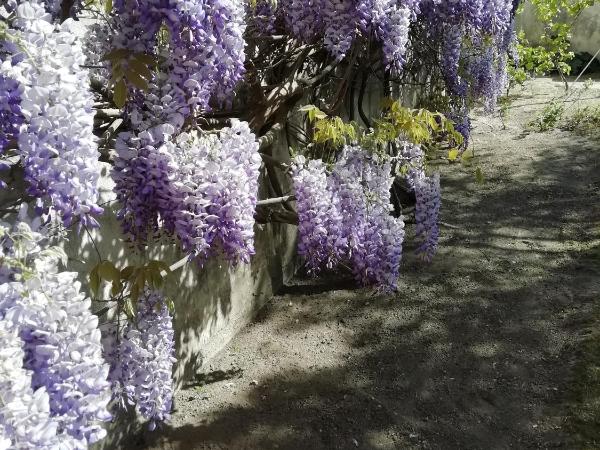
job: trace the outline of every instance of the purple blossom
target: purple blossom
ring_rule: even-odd
[[[272,35],[275,31],[277,19],[277,10],[276,5],[273,0],[258,0],[254,8],[248,7],[248,11],[249,21],[252,25],[258,34],[267,35]]]
[[[109,360],[111,369],[109,378],[113,387],[113,396],[120,406],[135,405],[136,411],[150,421],[149,428],[154,429],[157,423],[168,420],[172,409],[173,392],[172,369],[174,362],[174,333],[172,319],[164,298],[159,292],[147,290],[139,299],[135,323],[128,322],[122,330],[118,330],[113,326],[107,328],[104,340],[105,348],[105,357]]]
[[[0,408],[0,448],[6,449],[29,448],[47,449],[58,448],[59,444],[58,431],[58,423],[51,418],[50,413],[48,394],[43,387],[33,391],[32,386],[31,371],[23,368],[24,353],[22,340],[19,336],[18,329],[12,322],[0,318],[0,397],[2,401]],[[0,285],[0,294],[6,300],[10,296],[15,303],[21,293],[19,289],[8,284]],[[67,446],[70,439],[61,439]]]
[[[407,5],[401,5],[395,0],[373,0],[372,25],[375,36],[383,43],[383,52],[386,66],[392,73],[399,73],[404,65],[404,58],[409,40],[409,34],[411,21],[415,18],[416,14],[414,9]],[[416,2],[411,6],[416,7]]]
[[[297,156],[292,167],[292,176],[294,183],[299,221],[298,232],[298,254],[304,258],[308,273],[318,273],[326,264],[330,256],[328,242],[329,227],[328,221],[332,201],[327,182],[327,175],[324,163],[319,160],[310,160],[307,165],[304,157]]]
[[[375,284],[382,291],[393,291],[397,288],[404,236],[404,223],[402,218],[391,217],[390,190],[393,180],[389,158],[377,155],[370,155],[359,147],[346,147],[334,167],[333,172],[345,185],[345,189],[356,192],[361,198],[356,202],[359,207],[352,210],[348,226],[353,227],[349,232],[349,257],[352,269],[358,281],[365,285]],[[345,194],[347,204],[352,198]]]
[[[166,95],[173,99],[178,99],[186,117],[195,112],[210,109],[210,100],[222,105],[231,101],[237,84],[243,78],[245,57],[244,48],[245,12],[243,3],[236,0],[140,0],[135,4],[123,1],[116,1],[114,6],[117,13],[113,18],[113,26],[117,31],[112,39],[112,48],[125,48],[137,53],[153,54],[158,32],[163,23],[168,29],[170,40],[164,53],[165,63],[160,67],[160,71],[167,75],[170,91],[166,92],[161,88],[159,99]],[[153,121],[152,114],[147,114],[144,119]],[[155,121],[150,126],[165,122]],[[132,90],[136,90],[135,86],[131,86]]]
[[[0,284],[0,339],[6,343],[6,352],[0,352],[0,372],[9,366],[14,366],[16,381],[8,384],[0,375],[0,388],[3,400],[11,399],[0,407],[0,428],[4,429],[15,448],[63,448],[84,449],[107,434],[100,424],[110,418],[106,408],[110,395],[107,379],[108,371],[101,354],[100,335],[97,318],[90,311],[90,300],[81,295],[75,273],[58,271],[58,260],[66,258],[60,249],[48,246],[44,228],[39,228],[39,219],[28,223],[24,207],[17,221],[11,226],[0,224],[2,231],[0,246],[3,256],[3,263],[12,269],[11,281]]]
[[[260,160],[257,140],[246,122],[234,121],[231,127],[222,129],[220,134],[200,138],[194,135],[184,133],[173,139],[174,127],[168,125],[158,126],[142,132],[136,136],[131,133],[121,133],[116,144],[117,155],[113,172],[118,200],[121,205],[118,216],[122,223],[124,232],[136,243],[143,246],[149,236],[162,232],[177,237],[184,252],[202,262],[211,254],[221,251],[231,263],[248,262],[254,253],[254,215],[257,199]]]
[[[88,74],[82,67],[85,57],[72,29],[73,23],[70,19],[56,27],[50,23],[51,16],[47,14],[42,6],[34,2],[23,2],[18,6],[13,24],[16,28],[8,32],[27,51],[14,54],[12,64],[3,63],[1,71],[20,84],[21,112],[25,123],[21,128],[18,138],[18,152],[25,168],[25,175],[30,194],[43,200],[47,207],[59,213],[65,225],[69,226],[77,220],[86,225],[97,225],[93,216],[103,212],[98,205],[98,182],[100,174],[99,155],[93,130],[93,97],[90,91]]]
[[[294,160],[293,173],[299,219],[299,238],[298,251],[303,256],[310,271],[316,273],[325,267],[333,267],[340,262],[349,264],[357,280],[363,285],[375,285],[383,291],[395,291],[399,274],[404,234],[403,219],[391,217],[390,188],[393,181],[389,158],[369,154],[359,147],[346,147],[329,174],[322,162],[313,160],[306,163],[302,156]]]
[[[467,85],[466,81],[462,79],[459,72],[462,47],[464,35],[464,31],[461,26],[453,26],[446,29],[442,45],[442,71],[444,75],[446,84],[450,94],[462,97],[466,96],[467,90]]]
[[[20,105],[21,101],[20,88],[19,84],[13,79],[0,74],[0,156],[4,152],[8,144],[12,141],[18,138],[20,128],[24,119],[22,114]]]
[[[178,201],[172,185],[173,175],[178,170],[174,159],[175,147],[171,137],[174,131],[173,126],[163,125],[142,132],[138,135],[128,132],[120,133],[114,146],[117,153],[112,173],[115,184],[115,190],[120,206],[117,216],[121,222],[124,233],[133,241],[141,245],[145,244],[149,236],[156,233],[163,227],[169,234],[175,230],[175,212]]]
[[[471,121],[469,115],[469,109],[465,106],[457,107],[448,114],[448,118],[454,122],[454,126],[455,130],[463,136],[463,142],[460,149],[467,149],[470,141],[471,127]]]
[[[217,166],[219,171],[209,172],[211,176],[210,184],[205,189],[205,195],[211,201],[207,208],[207,213],[218,218],[216,229],[216,245],[221,249],[228,260],[233,263],[241,262],[249,263],[251,256],[255,254],[254,245],[254,216],[257,202],[259,170],[261,162],[258,143],[246,122],[235,121],[231,126],[220,131],[218,148],[213,151],[212,157],[218,156]]]

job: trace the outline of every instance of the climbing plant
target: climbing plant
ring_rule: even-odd
[[[0,342],[0,448],[85,448],[104,437],[103,423],[131,406],[154,428],[170,416],[173,392],[171,373],[175,360],[173,318],[178,300],[164,297],[164,280],[190,260],[186,270],[197,270],[217,256],[231,265],[251,263],[254,253],[254,227],[257,222],[278,221],[298,226],[298,250],[309,272],[348,266],[358,282],[385,291],[396,291],[404,240],[403,204],[394,195],[400,187],[414,197],[418,254],[426,261],[433,259],[438,243],[442,184],[430,161],[441,158],[453,161],[471,159],[469,110],[478,105],[491,112],[507,80],[506,63],[514,41],[514,17],[518,0],[249,0],[4,0],[0,1],[0,165],[2,180],[0,199]],[[103,236],[103,213],[115,206],[124,244],[141,262],[136,266],[106,259],[96,247],[96,263],[83,290],[76,280],[79,274],[65,271],[60,245],[74,233]],[[179,261],[157,261],[149,256],[151,247],[158,242],[176,247],[184,258]],[[273,157],[274,137],[283,133],[298,143],[284,162]],[[106,166],[114,186],[111,199],[102,200],[98,188]],[[415,105],[402,105],[399,95],[408,87],[419,92]],[[259,177],[278,197],[258,199]],[[367,101],[369,89],[385,100],[377,110]],[[294,188],[287,193],[275,171],[283,171]],[[102,307],[93,315],[89,295]],[[290,121],[299,114],[302,124]]]

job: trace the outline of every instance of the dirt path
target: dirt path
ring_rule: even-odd
[[[170,425],[140,444],[143,448],[188,449],[353,449],[437,448],[441,449],[574,448],[565,425],[569,412],[565,405],[578,342],[585,332],[600,291],[598,227],[600,223],[600,151],[596,142],[558,130],[539,135],[523,133],[523,124],[531,120],[547,98],[561,89],[560,83],[540,79],[526,88],[510,110],[506,130],[498,118],[479,118],[475,123],[474,149],[487,182],[478,186],[472,172],[457,166],[443,167],[443,220],[453,227],[443,226],[440,253],[430,267],[407,256],[397,296],[374,296],[370,290],[347,289],[344,281],[299,282],[274,299],[253,324],[243,331],[195,382],[177,394],[177,411]],[[584,94],[585,98],[600,96],[600,82]]]

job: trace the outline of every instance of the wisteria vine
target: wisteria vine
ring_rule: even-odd
[[[276,128],[289,132],[286,122],[296,104],[311,96],[334,112],[346,103],[351,117],[357,110],[368,130],[372,124],[362,108],[368,81],[379,78],[385,95],[392,95],[391,83],[402,83],[410,70],[436,87],[437,103],[464,137],[461,151],[469,146],[470,110],[477,104],[492,112],[507,81],[506,68],[514,38],[516,0],[112,0],[83,25],[73,19],[94,9],[77,0],[0,1],[0,250],[0,448],[86,448],[106,435],[102,423],[110,420],[109,399],[118,407],[133,407],[153,428],[170,417],[173,394],[172,368],[175,362],[174,312],[154,279],[114,286],[100,324],[74,273],[62,271],[64,253],[56,245],[72,233],[100,226],[102,211],[99,190],[103,165],[109,164],[117,216],[130,249],[143,257],[157,239],[176,244],[183,255],[199,267],[216,255],[232,265],[252,263],[260,178],[265,173],[265,192],[276,192],[298,224],[298,250],[310,273],[347,266],[358,282],[389,292],[397,289],[405,235],[404,217],[394,217],[389,194],[398,178],[404,178],[415,199],[417,254],[430,262],[438,248],[441,195],[440,176],[429,172],[423,147],[397,137],[370,147],[353,138],[327,149],[330,158],[320,158],[311,146],[288,165],[270,156],[268,149]],[[295,211],[270,170],[275,167],[291,173],[296,203]],[[360,88],[358,103],[352,95]]]

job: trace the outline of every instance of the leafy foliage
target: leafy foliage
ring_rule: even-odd
[[[562,128],[571,131],[577,132],[586,135],[597,135],[600,131],[600,106],[587,106],[576,109],[569,117],[564,119],[564,123],[562,124]]]
[[[516,47],[517,57],[510,69],[511,79],[515,82],[521,84],[531,75],[536,76],[546,74],[552,71],[557,71],[562,74],[569,75],[571,70],[569,63],[574,57],[574,53],[570,50],[571,34],[572,27],[582,11],[596,4],[596,0],[532,0],[531,4],[534,9],[537,20],[545,26],[538,45],[531,45],[522,30],[519,34]]]
[[[540,132],[544,132],[549,130],[555,128],[562,117],[564,112],[564,103],[554,99],[550,104],[546,105],[539,116],[529,123],[529,126]]]
[[[423,109],[412,109],[403,107],[399,101],[388,99],[384,102],[384,109],[380,118],[375,120],[373,130],[362,129],[356,122],[345,122],[341,117],[330,117],[314,105],[308,105],[298,109],[302,112],[306,112],[309,121],[314,127],[313,142],[318,145],[329,146],[335,148],[359,142],[363,147],[378,151],[399,140],[407,141],[416,144],[425,146],[432,155],[437,154],[439,149],[446,148],[448,152],[448,158],[452,160],[456,159],[464,140],[463,136],[455,130],[453,121],[446,118],[444,114]]]

